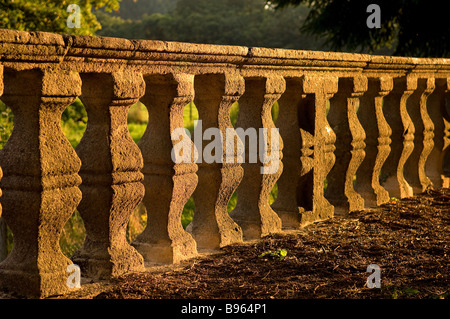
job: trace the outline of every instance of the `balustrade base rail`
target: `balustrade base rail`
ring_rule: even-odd
[[[175,263],[193,257],[202,249],[214,249],[281,231],[386,203],[392,197],[404,198],[432,187],[450,187],[450,60],[227,46],[122,39],[7,30],[0,30],[0,98],[14,113],[14,130],[0,154],[0,184],[3,194],[0,200],[4,219],[14,234],[14,248],[0,266],[0,288],[28,296],[44,298],[69,291],[67,267],[74,263],[80,265],[82,275],[95,279],[104,279],[144,269],[144,262]],[[183,107],[193,101],[197,107],[204,137],[212,132],[222,147],[214,149],[218,161],[198,161],[196,155],[207,152],[208,144],[194,145],[186,133],[173,138],[173,132],[183,127]],[[88,115],[87,128],[79,145],[74,150],[61,130],[61,112],[78,97],[82,100]],[[79,211],[87,231],[83,247],[70,259],[64,256],[59,246],[61,231],[75,209]],[[127,111],[138,100],[145,104],[149,114],[148,128],[136,146],[127,130]],[[142,200],[148,212],[147,228],[130,244],[126,239],[126,227],[132,212]],[[183,229],[181,221],[182,208],[192,195],[197,208],[190,233]],[[235,134],[230,145],[229,132],[249,132],[253,129],[269,133],[258,136],[258,147]],[[230,107],[239,101],[239,117],[234,127],[230,121]],[[228,215],[227,204],[236,190],[238,200],[235,209]],[[279,116],[274,124],[270,110],[275,101],[279,103]],[[269,206],[269,195],[276,182],[279,197]],[[193,153],[177,154],[178,142],[193,149]],[[270,154],[270,162],[264,161],[263,148]],[[271,164],[277,169],[266,171]]]

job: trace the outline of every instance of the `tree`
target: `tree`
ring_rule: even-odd
[[[276,11],[266,4],[265,0],[179,0],[174,10],[164,14],[156,14],[142,19],[146,39],[152,39],[211,44],[254,46],[300,49],[319,49],[320,43],[311,37],[302,35],[299,30],[302,22],[307,16],[308,10],[304,5],[292,10]]]
[[[290,6],[307,5],[311,10],[301,30],[310,34],[326,38],[326,45],[333,50],[342,51],[340,50],[367,52],[371,52],[384,47],[392,47],[394,55],[429,57],[450,57],[450,25],[448,21],[448,12],[442,7],[442,2],[430,0],[302,0],[269,0],[268,3],[278,9]],[[368,28],[366,21],[370,13],[365,12],[370,3],[377,3],[381,9],[381,28]]]
[[[56,32],[85,35],[92,35],[101,27],[92,11],[94,9],[104,8],[106,11],[118,10],[120,0],[80,0],[78,1],[70,0],[0,0],[0,28],[28,31],[39,31]],[[80,8],[80,28],[69,28],[67,25],[67,19],[72,12],[67,12],[67,9],[70,4],[78,4]]]
[[[111,13],[114,16],[120,17],[124,19],[137,20],[141,19],[144,14],[151,15],[155,13],[160,13],[164,14],[174,9],[178,0],[122,0],[119,10]]]

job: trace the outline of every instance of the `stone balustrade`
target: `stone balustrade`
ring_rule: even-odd
[[[390,197],[407,197],[431,187],[449,187],[450,165],[450,60],[378,56],[354,54],[147,41],[0,30],[0,98],[14,113],[14,129],[0,156],[3,217],[15,236],[13,250],[0,265],[0,288],[33,297],[45,297],[68,292],[66,268],[73,263],[80,266],[82,275],[95,279],[106,279],[133,271],[143,271],[147,263],[175,263],[195,256],[204,249],[213,249],[293,228],[386,203]],[[204,135],[210,127],[221,131],[223,150],[216,155],[223,161],[198,161],[198,156],[208,147],[205,142],[198,150],[186,133],[173,140],[172,132],[183,127],[183,107],[193,101],[197,106]],[[79,145],[73,149],[61,130],[61,114],[78,96],[82,100],[88,115],[87,129]],[[69,259],[60,250],[59,239],[65,223],[77,208],[87,229],[84,246]],[[138,100],[145,104],[149,114],[148,127],[137,146],[127,130],[127,110]],[[148,212],[148,226],[132,243],[126,241],[126,227],[131,213],[142,200]],[[250,161],[251,155],[261,155],[262,150],[234,135],[230,150],[229,132],[245,131],[250,128],[266,130],[258,142],[273,155],[271,164],[257,156],[255,161]],[[193,195],[196,209],[190,232],[184,230],[180,221],[183,207]],[[174,161],[173,150],[179,142],[188,143],[194,151],[182,161]],[[230,121],[230,106],[239,101],[239,116],[234,128]],[[237,194],[237,207],[228,215],[227,205],[235,190]],[[271,107],[277,100],[280,114],[275,124],[272,119]],[[279,194],[273,204],[269,206],[269,195],[276,182]],[[277,170],[262,174],[262,168],[275,163]],[[237,150],[240,145],[246,147],[241,155]],[[278,127],[279,135],[270,133]]]

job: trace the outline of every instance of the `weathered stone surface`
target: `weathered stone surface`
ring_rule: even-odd
[[[194,99],[194,76],[189,74],[172,73],[164,75],[145,76],[147,91],[141,100],[147,108],[149,113],[149,121],[146,131],[138,144],[142,152],[144,160],[144,167],[142,171],[144,175],[145,196],[143,201],[147,210],[148,222],[145,229],[132,244],[148,262],[176,263],[196,255],[197,251],[196,243],[190,234],[183,229],[181,222],[181,215],[185,204],[192,194],[198,182],[198,178],[196,174],[195,153],[193,149],[189,157],[184,156],[185,162],[177,162],[180,154],[174,152],[176,162],[171,158],[172,150],[177,143],[193,144],[183,129],[183,108]],[[177,129],[181,131],[182,137],[178,134],[172,139],[171,134],[176,133]]]
[[[393,89],[389,94],[385,96],[383,109],[384,115],[392,131],[391,140],[391,145],[396,147],[391,147],[391,151],[382,168],[381,173],[381,177],[385,180],[382,186],[389,192],[390,196],[400,198],[409,197],[413,195],[413,190],[406,180],[403,171],[405,163],[412,152],[414,147],[414,126],[408,113],[406,105],[409,97],[417,88],[417,79],[408,75],[407,77],[395,78]]]
[[[449,182],[449,177],[444,175],[443,169],[444,163],[444,150],[447,149],[450,144],[450,140],[445,135],[447,123],[447,132],[450,127],[449,123],[445,120],[445,117],[449,118],[446,109],[446,96],[450,96],[450,78],[436,78],[435,85],[436,88],[427,100],[427,111],[433,124],[434,129],[433,148],[428,157],[425,168],[426,175],[430,180],[434,187],[450,187]]]
[[[335,157],[334,153],[335,148],[336,136],[329,124],[327,118],[327,107],[329,100],[338,90],[338,78],[333,76],[324,77],[326,76],[310,74],[302,78],[302,102],[300,105],[300,130],[302,145],[302,155],[300,158],[302,166],[300,174],[299,187],[297,192],[300,205],[299,211],[301,215],[299,223],[303,226],[313,222],[328,219],[334,217],[334,208],[324,196],[324,189],[326,177],[332,168],[335,162]]]
[[[359,121],[357,115],[357,110],[359,107],[359,98],[363,93],[367,91],[367,78],[363,77],[339,78],[339,84],[338,91],[330,101],[330,110],[328,114],[328,120],[336,136],[335,151],[336,161],[334,166],[327,177],[327,187],[325,195],[330,202],[335,208],[335,213],[346,215],[349,212],[364,209],[364,199],[354,190],[353,181],[359,166],[362,162],[365,156],[365,145],[364,141],[366,136],[364,130]]]
[[[302,134],[314,134],[313,129],[314,117],[313,110],[314,106],[310,109],[302,109],[304,96],[302,93],[302,80],[299,78],[286,79],[286,89],[278,101],[279,109],[279,113],[276,123],[283,141],[283,171],[277,183],[278,189],[278,195],[271,207],[278,215],[281,219],[283,229],[288,228],[297,228],[301,226],[301,214],[304,204],[302,198],[304,193],[300,188],[300,176],[305,174],[312,169],[312,158],[313,152],[310,148],[313,144],[306,141]],[[308,125],[310,129],[306,131],[306,126],[301,128],[300,124]],[[304,162],[300,159],[304,157]]]
[[[383,77],[379,78],[369,78],[368,83],[368,90],[360,99],[360,106],[358,112],[358,117],[364,129],[366,135],[365,144],[365,157],[356,174],[355,189],[364,199],[366,207],[372,207],[380,205],[389,201],[389,194],[380,184],[380,174],[382,167],[390,152],[391,136],[392,132],[383,114],[383,97],[389,93],[393,87],[393,79],[389,77]]]
[[[280,136],[272,136],[272,128],[275,128],[271,114],[271,108],[285,90],[285,79],[277,76],[269,76],[262,78],[246,79],[245,86],[245,92],[239,100],[239,113],[235,128],[246,130],[254,127],[258,133],[260,128],[266,128],[267,136],[258,135],[258,144],[264,143],[268,152],[279,152],[277,171],[269,174],[262,174],[261,168],[274,164],[272,159],[269,163],[262,163],[259,146],[256,151],[257,158],[255,163],[251,163],[249,159],[249,147],[246,147],[246,156],[243,164],[244,176],[240,185],[237,190],[237,204],[235,208],[230,214],[243,231],[244,239],[253,239],[281,231],[281,221],[277,214],[273,211],[268,202],[271,191],[282,172],[282,140]],[[278,143],[272,143],[272,139],[278,137]]]
[[[232,104],[237,101],[244,91],[244,79],[238,74],[225,73],[217,75],[200,75],[195,77],[195,98],[194,102],[199,112],[199,118],[202,122],[202,130],[194,132],[194,141],[202,137],[195,134],[201,134],[205,140],[202,147],[198,149],[199,155],[198,174],[198,184],[193,195],[195,203],[195,212],[192,224],[192,233],[199,248],[216,249],[229,244],[241,242],[243,237],[241,228],[232,220],[227,211],[228,202],[241,181],[243,174],[243,169],[240,165],[234,141],[234,136],[230,134],[230,129],[233,130],[230,120],[230,109]],[[222,150],[215,149],[213,158],[209,158],[212,152],[207,151],[203,154],[208,138],[219,139],[222,144]],[[203,133],[211,128],[218,128],[222,136],[207,136]],[[232,156],[227,156],[227,148],[231,149],[228,154]],[[232,137],[233,141],[226,140]],[[213,159],[218,157],[218,161]]]
[[[425,166],[427,159],[433,148],[434,143],[433,140],[434,134],[433,132],[434,126],[427,112],[427,98],[432,93],[435,88],[434,78],[429,78],[425,79],[419,78],[417,88],[407,101],[407,110],[414,126],[414,148],[411,154],[405,163],[404,170],[404,176],[413,189],[414,193],[419,193],[425,191],[427,187],[431,186],[432,184],[428,177],[425,174]]]
[[[76,150],[83,163],[80,172],[83,182],[80,188],[83,194],[83,198],[78,208],[86,229],[86,237],[84,245],[73,257],[74,262],[80,266],[83,273],[91,277],[105,279],[132,271],[143,270],[143,259],[140,255],[126,240],[126,228],[131,214],[144,196],[144,188],[142,184],[143,176],[140,170],[143,166],[143,161],[139,149],[130,136],[127,126],[127,113],[131,105],[137,102],[144,93],[145,85],[141,74],[126,70],[122,72],[115,72],[111,74],[86,74],[82,75],[83,86],[81,99],[86,107],[88,118],[86,131]]]
[[[5,146],[0,152],[0,160],[5,174],[0,184],[4,192],[2,199],[3,215],[14,236],[14,244],[13,249],[4,262],[0,264],[0,287],[33,297],[43,297],[68,292],[66,267],[72,263],[61,251],[59,244],[60,235],[63,227],[81,199],[81,194],[78,185],[82,182],[78,174],[81,163],[73,149],[63,134],[60,124],[62,112],[81,92],[81,82],[78,73],[50,69],[41,71],[4,72],[5,91],[2,100],[13,110],[15,117],[15,124],[13,133]]]

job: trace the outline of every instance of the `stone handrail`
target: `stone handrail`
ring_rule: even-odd
[[[241,47],[123,39],[0,30],[0,99],[13,110],[15,120],[13,132],[0,154],[3,217],[14,234],[14,249],[0,265],[0,288],[31,296],[44,297],[68,292],[66,268],[73,263],[79,265],[83,276],[102,279],[144,269],[144,262],[177,262],[194,256],[202,249],[214,249],[325,219],[385,203],[392,197],[408,197],[429,187],[449,187],[450,163],[450,60],[362,55],[356,54]],[[270,174],[261,174],[260,168],[268,164],[260,160],[239,162],[237,154],[219,163],[197,162],[194,152],[189,161],[172,161],[172,151],[177,142],[170,133],[183,126],[183,107],[191,101],[197,106],[203,129],[219,128],[225,145],[226,132],[238,128],[279,129],[279,135],[263,135],[263,141],[271,152],[279,152],[278,169]],[[84,136],[74,151],[60,127],[61,114],[79,96],[87,109],[88,121]],[[83,247],[70,260],[60,251],[59,238],[64,225],[76,208],[79,212],[87,229]],[[149,109],[149,126],[137,146],[127,130],[127,110],[139,100]],[[130,245],[126,239],[126,227],[132,211],[142,200],[148,210],[148,226]],[[184,231],[180,220],[183,207],[192,194],[196,209],[191,231]],[[229,118],[231,104],[239,100],[239,117],[234,129]],[[236,208],[228,215],[226,205],[236,189],[238,200]],[[278,186],[278,199],[269,207],[269,194],[276,182]],[[276,100],[279,104],[279,118],[273,123],[270,110]],[[278,138],[277,148],[271,148],[273,138]],[[188,134],[179,138],[190,143]]]

